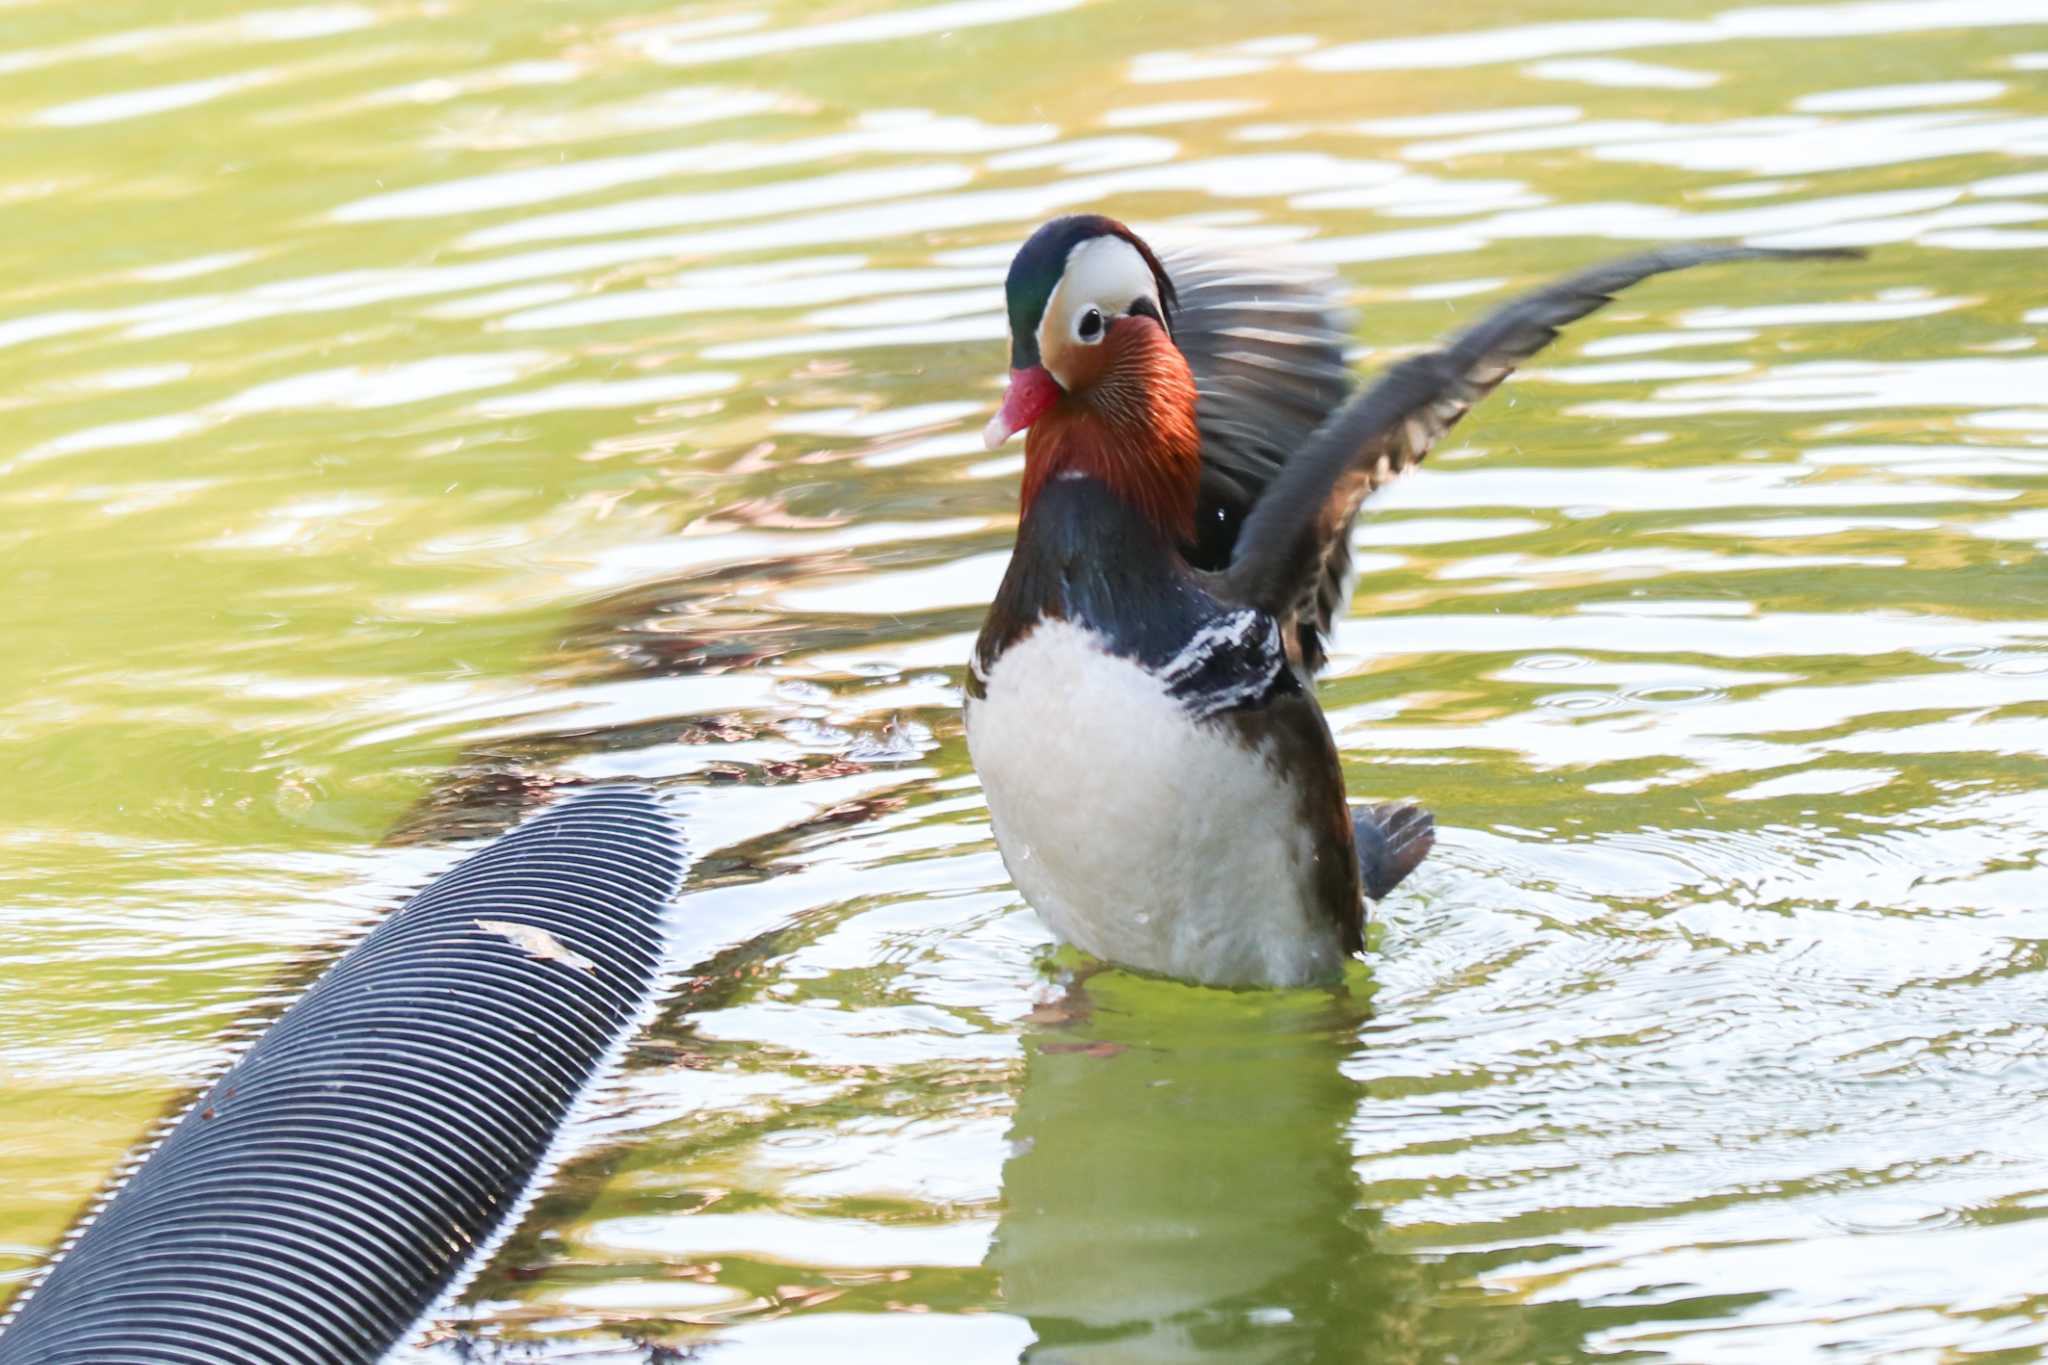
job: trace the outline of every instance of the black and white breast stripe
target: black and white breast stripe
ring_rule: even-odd
[[[1262,706],[1283,693],[1300,693],[1306,684],[1286,653],[1282,628],[1271,612],[1217,601],[1202,576],[1187,568],[1172,540],[1094,479],[1052,479],[1041,492],[1021,528],[1011,564],[977,641],[966,682],[970,699],[984,699],[999,657],[1047,620],[1063,620],[1090,633],[1104,651],[1142,668],[1196,720]]]
[[[1169,692],[1195,717],[1204,718],[1224,712],[1259,705],[1293,681],[1277,621],[1266,613],[1244,608],[1224,614],[1201,627],[1157,673]]]

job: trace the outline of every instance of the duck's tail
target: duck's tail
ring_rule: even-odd
[[[1419,865],[1435,845],[1434,815],[1417,805],[1391,802],[1371,807],[1353,808],[1352,817],[1365,894],[1373,902],[1385,898]]]

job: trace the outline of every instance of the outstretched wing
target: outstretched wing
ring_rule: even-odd
[[[1442,348],[1402,360],[1325,421],[1274,474],[1235,536],[1231,560],[1214,581],[1218,597],[1274,613],[1283,623],[1318,636],[1302,658],[1312,669],[1322,656],[1320,636],[1332,616],[1322,597],[1331,563],[1348,560],[1350,527],[1364,498],[1424,459],[1436,443],[1470,408],[1557,336],[1560,328],[1610,303],[1615,294],[1653,275],[1722,261],[1856,258],[1861,252],[1836,249],[1776,249],[1725,244],[1671,246],[1586,270],[1508,304]]]
[[[1184,249],[1162,259],[1179,297],[1173,320],[1174,337],[1196,380],[1203,461],[1197,514],[1197,542],[1187,556],[1197,568],[1219,572],[1230,564],[1242,523],[1278,473],[1350,394],[1354,379],[1344,359],[1350,319],[1338,300],[1336,280],[1318,271],[1291,268],[1247,257]],[[1317,587],[1318,610],[1300,620],[1290,652],[1319,666],[1321,632],[1349,595],[1350,554],[1346,545],[1332,546]]]

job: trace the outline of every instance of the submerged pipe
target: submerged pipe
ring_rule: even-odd
[[[679,829],[649,793],[603,787],[547,811],[460,862],[390,915],[316,981],[196,1103],[84,1227],[36,1288],[19,1296],[0,1335],[0,1365],[334,1365],[375,1361],[403,1340],[519,1205],[574,1102],[643,1014],[661,966],[663,910],[678,890],[685,862]]]

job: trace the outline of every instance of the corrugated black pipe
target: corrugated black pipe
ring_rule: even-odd
[[[599,788],[547,811],[459,863],[380,924],[321,977],[186,1114],[89,1223],[0,1331],[0,1365],[336,1365],[375,1361],[401,1341],[520,1202],[576,1098],[641,1016],[661,968],[663,910],[678,891],[685,860],[679,829],[652,796],[635,788]]]

